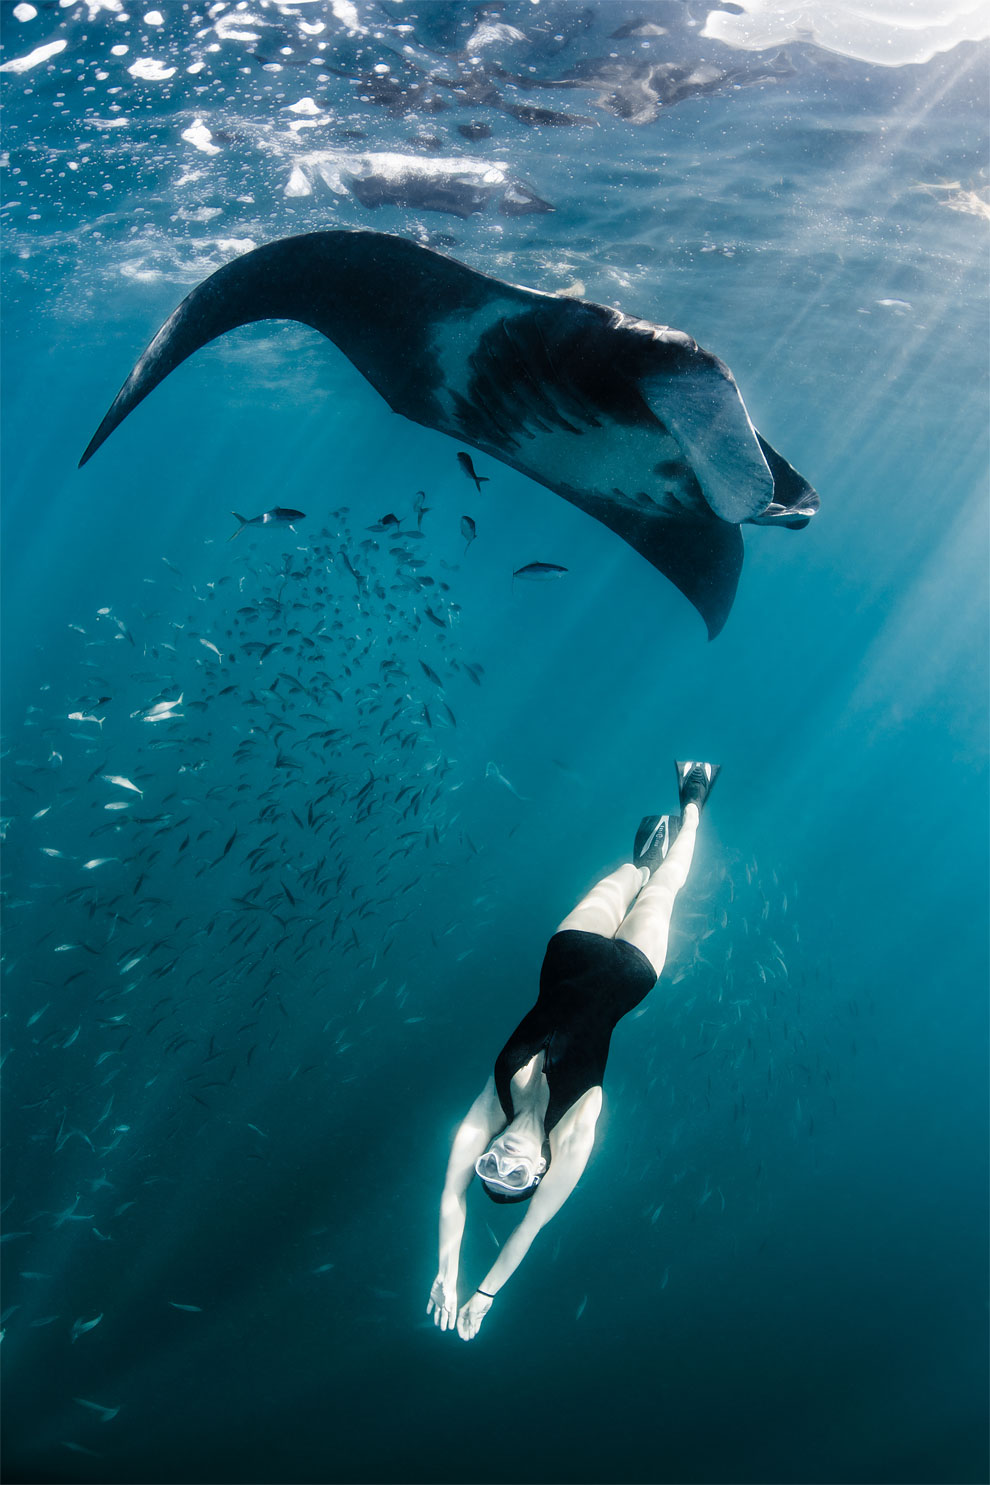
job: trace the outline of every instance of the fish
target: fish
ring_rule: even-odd
[[[468,516],[463,516],[460,521],[460,528],[462,536],[466,538],[465,553],[466,553],[470,545],[476,538],[476,525],[473,519]]]
[[[473,481],[479,494],[481,493],[481,483],[490,481],[488,476],[477,476],[470,455],[463,451],[459,451],[456,456],[459,465],[467,477]]]
[[[246,518],[235,511],[231,512],[240,524],[227,540],[234,540],[246,526],[287,525],[291,530],[295,530],[294,522],[305,518],[305,513],[289,508],[276,507],[253,518]]]
[[[132,791],[143,798],[143,791],[126,777],[115,775],[101,775],[103,781]]]
[[[501,783],[511,793],[517,798],[524,802],[532,802],[529,798],[518,793],[518,792],[511,783],[501,772],[497,766],[493,761],[489,761],[486,766],[485,775],[486,778],[492,778]]]
[[[193,1313],[202,1313],[202,1307],[185,1303],[169,1301],[169,1305],[178,1310]]]
[[[91,1320],[83,1320],[81,1317],[76,1319],[73,1324],[70,1339],[74,1343],[80,1336],[89,1332],[99,1325],[103,1318],[102,1312]]]
[[[552,490],[618,535],[672,583],[698,611],[712,640],[722,631],[732,606],[743,566],[742,524],[799,529],[808,525],[821,506],[815,489],[756,431],[729,368],[688,334],[587,300],[553,295],[502,282],[406,238],[365,230],[325,230],[276,240],[234,258],[191,291],[137,361],[79,460],[84,466],[126,416],[181,362],[224,332],[263,319],[293,319],[307,324],[338,345],[396,413],[464,442]]]
[[[74,1397],[73,1401],[85,1408],[99,1414],[103,1422],[111,1421],[120,1411],[119,1407],[108,1407],[81,1397]]]
[[[184,693],[180,693],[179,697],[173,700],[157,702],[144,712],[139,711],[131,714],[134,716],[142,716],[143,720],[153,722],[170,719],[175,716],[181,716],[181,713],[176,713],[174,709],[183,704]]]
[[[106,718],[101,718],[94,715],[86,714],[80,711],[76,711],[68,714],[68,720],[72,721],[90,723],[97,725],[101,730]]]
[[[567,568],[553,563],[533,562],[513,571],[513,579],[520,578],[537,581],[544,581],[558,578],[567,572]]]

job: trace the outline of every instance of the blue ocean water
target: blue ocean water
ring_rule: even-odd
[[[4,1446],[9,1481],[976,1481],[987,1480],[987,51],[971,41],[897,67],[795,35],[753,51],[705,35],[708,6],[675,4],[175,4],[132,15],[120,1],[0,6],[4,59],[3,332]],[[453,441],[396,417],[329,342],[297,325],[261,324],[225,336],[174,373],[81,471],[76,462],[136,357],[188,289],[236,255],[282,235],[364,226],[410,237],[498,278],[581,296],[687,332],[731,366],[756,426],[821,492],[822,511],[803,532],[748,529],[739,596],[714,643],[685,599],[621,540],[541,486],[479,455],[480,494],[457,466]],[[426,1319],[448,1140],[534,994],[546,937],[595,879],[627,858],[640,815],[675,807],[674,756],[722,762],[660,985],[613,1037],[598,1144],[578,1191],[537,1242],[469,1346]],[[471,1192],[461,1283],[465,1300],[516,1220]],[[235,518],[281,506],[306,512],[296,529],[236,530]],[[556,582],[511,579],[534,560],[567,568]]]

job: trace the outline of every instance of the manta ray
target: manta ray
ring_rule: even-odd
[[[559,495],[616,533],[672,582],[697,609],[714,639],[731,610],[743,561],[742,523],[803,528],[820,507],[816,492],[754,428],[729,369],[685,333],[593,303],[505,283],[402,237],[363,230],[329,230],[283,238],[248,252],[213,273],[184,299],[139,358],[80,460],[83,466],[124,418],[182,361],[228,330],[257,321],[287,318],[315,328],[336,345],[396,412],[511,466]]]

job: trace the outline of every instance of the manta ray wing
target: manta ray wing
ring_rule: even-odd
[[[803,525],[818,507],[816,492],[755,431],[729,370],[688,336],[592,303],[549,295],[502,282],[402,238],[366,231],[326,231],[283,239],[249,252],[214,273],[186,297],[137,362],[79,462],[83,465],[134,407],[176,366],[207,343],[237,326],[266,319],[290,319],[309,325],[334,342],[397,413],[465,442],[528,475],[609,527],[673,582],[697,608],[714,638],[731,609],[742,563],[741,523]]]

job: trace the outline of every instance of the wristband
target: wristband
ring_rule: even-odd
[[[479,1287],[476,1292],[484,1296],[489,1298],[494,1299],[495,1295],[489,1293],[483,1290]]]

